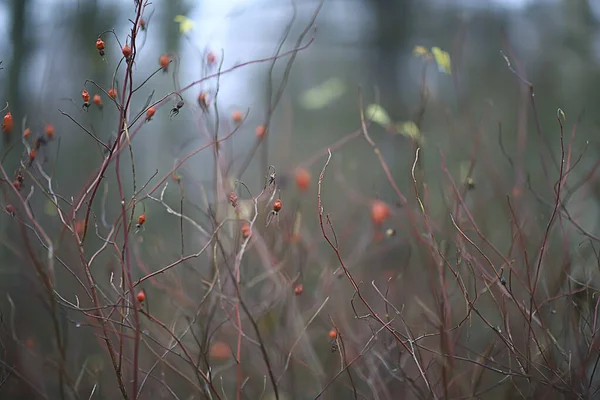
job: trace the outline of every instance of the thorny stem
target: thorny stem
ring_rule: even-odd
[[[560,201],[562,188],[566,182],[563,175],[565,160],[564,133],[563,128],[563,124],[561,120],[562,109],[557,109],[557,119],[560,131],[559,131],[561,155],[560,161],[558,182],[555,197],[555,201],[551,216],[547,224],[540,250],[537,263],[533,285],[530,289],[531,293],[530,296],[529,309],[532,310],[533,308],[534,299],[538,284],[546,247],[551,227],[558,212]],[[530,310],[529,317],[528,339],[532,336],[532,324],[533,312]],[[529,339],[528,341],[528,348],[529,346]]]
[[[87,232],[90,213],[92,204],[109,164],[124,148],[118,145],[119,141],[115,140],[103,162],[92,180],[88,183],[76,202],[73,203],[74,210],[73,215],[81,208],[89,195],[88,207],[84,221],[84,232],[83,239],[85,239]],[[217,73],[212,74],[193,82],[182,88],[180,92],[176,93],[178,95],[199,84],[215,78],[221,75],[232,72],[240,68],[254,64],[258,64],[286,57],[296,52],[305,50],[314,42],[316,29],[313,30],[313,35],[308,42],[304,45],[281,54],[275,57],[271,57],[253,60],[237,64],[232,67]],[[170,95],[164,97],[160,100],[149,106],[156,106],[156,109],[165,104]],[[137,128],[130,136],[131,141],[135,136],[141,126],[139,124]],[[222,141],[232,135],[230,134],[225,137],[218,140]],[[131,122],[130,127],[137,121],[137,118]],[[212,143],[202,147],[204,148],[212,146]],[[119,138],[123,131],[119,130]],[[138,118],[145,114],[141,113]],[[182,162],[176,166],[181,166]],[[164,179],[168,179],[168,174]],[[171,173],[176,169],[174,168]]]
[[[370,316],[383,326],[385,326],[386,330],[390,333],[405,350],[414,357],[414,353],[412,351],[403,341],[399,334],[384,321],[379,316],[373,309],[363,296],[360,288],[346,267],[341,256],[339,249],[331,240],[325,231],[323,220],[323,211],[321,196],[321,191],[322,183],[326,169],[330,162],[332,155],[330,150],[328,148],[328,157],[319,177],[318,184],[317,203],[317,207],[319,219],[319,223],[321,230],[323,236],[329,245],[334,251],[342,269],[354,289],[355,292],[361,301],[370,312]],[[419,369],[420,373],[432,396],[436,399],[437,398],[426,375],[421,366],[415,358],[417,368]],[[329,226],[333,231],[333,225]]]
[[[237,355],[237,360],[238,370],[237,368],[238,377],[237,398],[241,399],[241,362],[240,358],[241,354],[241,346],[242,332],[241,315],[239,309],[240,305],[249,317],[249,319],[259,339],[261,351],[268,370],[270,380],[273,387],[275,398],[279,400],[279,393],[277,383],[269,361],[268,355],[265,348],[257,325],[242,300],[240,289],[241,270],[240,272],[241,263],[247,247],[253,235],[252,231],[259,214],[258,209],[258,200],[265,192],[269,186],[266,185],[257,196],[253,198],[254,208],[254,214],[252,219],[249,224],[250,228],[250,235],[243,240],[238,254],[235,260],[234,272],[235,274],[235,288],[238,301],[236,304],[236,315],[238,330]]]
[[[129,109],[133,95],[133,67],[137,54],[136,40],[139,29],[139,23],[145,4],[140,0],[136,5],[136,15],[131,32],[131,43],[132,53],[126,62],[127,66],[122,91],[124,97],[126,92],[127,94],[124,107],[121,109],[118,126],[118,135],[115,141],[115,145],[120,147],[123,143],[122,137],[125,134],[128,145],[131,145],[128,131],[127,120],[129,113]],[[136,305],[137,300],[133,288],[133,279],[130,260],[129,245],[129,227],[127,223],[127,213],[125,197],[120,171],[120,153],[116,155],[115,168],[119,195],[121,200],[121,215],[123,231],[123,243],[121,259],[123,276],[130,291],[130,298],[131,304]],[[134,344],[132,366],[132,388],[131,395],[134,400],[137,398],[138,388],[138,368],[139,356],[140,324],[138,307],[134,306],[133,310],[134,326]],[[120,341],[122,346],[123,337],[121,333]],[[122,351],[119,356],[122,357]]]

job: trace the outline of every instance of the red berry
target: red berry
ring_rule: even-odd
[[[93,102],[98,106],[102,106],[102,99],[100,95],[99,94],[95,94],[93,97]]]
[[[131,56],[132,52],[131,48],[127,43],[122,49],[122,54],[127,58],[129,58]]]
[[[108,91],[108,96],[112,98],[112,99],[116,99],[117,95],[117,93],[115,89],[114,88],[110,88]]]
[[[234,123],[239,124],[242,122],[243,116],[242,112],[238,110],[235,110],[232,114],[232,121],[233,119]]]
[[[231,192],[228,197],[230,204],[231,202],[232,207],[236,208],[238,204],[238,199],[237,195],[233,192]]]
[[[303,285],[301,284],[297,284],[295,287],[294,291],[295,295],[301,295],[303,292]]]
[[[337,338],[337,330],[334,328],[332,328],[329,332],[328,334],[329,338],[333,340]]]
[[[12,114],[9,111],[3,118],[3,123],[2,128],[3,132],[8,133],[6,134],[11,133],[14,125]]]
[[[11,204],[7,204],[5,207],[6,212],[7,212],[12,216],[14,217],[16,213],[16,207]]]
[[[96,47],[99,51],[104,50],[105,46],[105,44],[101,38],[98,38],[96,42]]]
[[[142,303],[146,300],[146,296],[144,291],[142,290],[140,290],[137,294],[137,300],[141,303]]]
[[[241,229],[242,235],[243,238],[246,239],[251,236],[251,228],[249,224],[247,223],[245,223],[242,227]]]
[[[81,219],[83,220],[79,220],[75,221],[75,229],[77,233],[80,237],[83,236],[85,229],[85,220]]]
[[[207,96],[208,96],[206,92],[201,92],[198,97],[198,102],[200,106],[203,110],[207,110],[209,106]]]
[[[216,59],[216,57],[214,53],[213,52],[209,52],[207,56],[207,61],[209,65],[211,65],[215,63]]]
[[[45,133],[48,138],[51,139],[54,137],[55,131],[54,127],[52,124],[48,123],[45,127]]]
[[[152,120],[151,119],[155,114],[155,109],[153,106],[149,108],[148,109],[146,113],[146,120],[148,121]]]
[[[273,206],[273,211],[278,212],[282,209],[282,201],[279,199],[278,199],[274,201]]]
[[[309,172],[309,171],[303,168],[300,168],[296,170],[295,178],[298,189],[302,191],[305,191],[309,189],[311,181],[311,176]]]
[[[256,129],[256,134],[259,139],[264,137],[266,133],[266,129],[264,125],[260,124],[262,125],[257,126]]]
[[[210,347],[209,351],[209,355],[212,359],[219,360],[226,360],[230,358],[232,354],[231,349],[227,344],[221,341],[215,341]]]
[[[375,225],[380,225],[388,219],[390,215],[390,210],[387,204],[380,200],[374,200],[371,206],[371,219]]]
[[[168,68],[169,65],[171,60],[167,54],[163,54],[159,59],[159,63],[163,71],[167,72]]]
[[[83,99],[84,103],[89,103],[90,99],[90,95],[88,91],[85,89],[84,89],[81,94]]]

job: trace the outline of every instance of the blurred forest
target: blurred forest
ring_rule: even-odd
[[[486,203],[486,231],[490,240],[505,249],[511,237],[506,214],[493,211],[506,206],[506,196],[487,178],[495,174],[509,177],[514,195],[530,182],[548,196],[538,152],[550,166],[560,150],[558,108],[566,115],[565,140],[571,140],[572,123],[578,128],[573,141],[573,159],[584,153],[569,178],[575,181],[587,175],[599,156],[600,52],[600,2],[592,0],[519,1],[383,0],[325,0],[316,18],[315,42],[298,54],[270,126],[268,142],[263,145],[241,179],[251,187],[263,184],[265,160],[276,167],[283,197],[292,170],[350,132],[360,129],[359,92],[365,105],[378,104],[392,121],[415,121],[425,144],[421,160],[433,216],[444,212],[442,153],[457,180],[465,174],[465,164],[472,156],[474,137],[481,141],[476,159],[485,160],[486,168],[475,168],[471,175]],[[101,32],[113,29],[120,38],[128,34],[134,1],[98,0],[4,0],[0,2],[0,99],[7,102],[19,130],[23,120],[35,132],[42,132],[46,123],[54,124],[60,144],[42,156],[52,162],[56,186],[64,196],[77,194],[101,161],[104,153],[67,114],[107,141],[116,136],[118,112],[110,107],[87,113],[80,108],[80,93],[87,79],[109,88],[120,50],[108,36],[105,61],[93,45]],[[273,56],[287,28],[291,34],[282,49],[290,50],[319,7],[318,0],[273,0],[219,1],[153,0],[147,20],[148,32],[142,36],[145,48],[136,61],[135,72],[138,84],[155,71],[162,53],[173,54],[176,73],[158,74],[139,92],[132,109],[141,111],[149,95],[156,99],[205,76],[203,59],[210,50],[225,69],[243,62]],[[134,141],[137,181],[146,182],[154,173],[165,174],[178,159],[203,142],[207,127],[199,122],[197,100],[202,84],[183,94],[187,106],[176,118],[168,119],[169,106],[160,110],[160,117],[143,128],[143,136]],[[220,77],[218,107],[224,127],[233,110],[249,110],[248,118],[228,148],[236,171],[255,141],[255,127],[265,119],[272,90],[268,83],[268,64],[254,64]],[[31,299],[32,279],[21,272],[20,246],[14,240],[19,229],[5,212],[0,217],[0,302],[2,310],[20,310],[11,318],[22,336],[49,330],[43,306]],[[332,162],[332,171],[344,171],[344,181],[335,184],[394,203],[394,193],[371,148],[362,141],[352,141]],[[391,133],[375,122],[369,128],[403,191],[412,194],[411,168],[415,155],[413,143],[406,135]],[[186,190],[186,199],[192,209],[206,197],[211,204],[227,200],[211,189],[214,167],[211,153],[190,159],[180,170]],[[583,228],[598,233],[600,184],[589,184],[572,211]],[[146,206],[153,219],[146,238],[158,230],[178,232],[167,239],[166,247],[179,245],[178,223],[158,204],[149,202]],[[450,54],[451,70],[445,73],[433,63],[424,74],[423,59],[413,52],[418,45],[426,49],[437,47]],[[17,137],[0,145],[3,167],[8,171],[16,170],[23,155]],[[350,206],[330,190],[324,196],[326,207],[350,215]],[[45,207],[47,199],[39,195],[31,200],[43,214],[37,216],[44,224],[57,215]],[[542,226],[549,217],[551,209],[538,203],[531,212]],[[316,227],[316,191],[304,215],[309,226]],[[192,29],[183,33],[176,16],[185,16],[194,23]],[[571,234],[569,251],[577,252],[585,238]],[[530,88],[524,81],[532,83],[538,119],[533,114]],[[309,168],[315,181],[323,162],[319,161]],[[402,257],[402,249],[382,255],[390,260]],[[280,79],[286,75],[282,61],[273,72]],[[119,212],[119,204],[108,205],[107,214]],[[359,215],[348,216],[359,226],[363,221]],[[192,234],[186,238],[188,247],[196,241]],[[60,223],[51,232],[59,239]],[[169,198],[175,205],[179,200],[176,194]],[[562,249],[551,255],[563,258]],[[69,317],[64,324],[78,323]]]

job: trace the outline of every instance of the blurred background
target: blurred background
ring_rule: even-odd
[[[508,131],[517,129],[524,94],[517,78],[509,72],[500,51],[512,52],[523,72],[535,85],[542,122],[552,121],[557,107],[574,116],[594,102],[596,75],[600,43],[598,24],[600,6],[592,1],[524,1],[388,1],[326,0],[317,18],[318,32],[315,41],[296,62],[274,123],[281,136],[292,138],[294,163],[357,127],[358,86],[362,86],[366,104],[379,101],[393,121],[411,120],[419,108],[423,62],[413,55],[414,46],[437,47],[452,54],[454,76],[427,73],[431,103],[444,103],[444,110],[461,113],[484,110],[491,106]],[[2,94],[17,122],[27,117],[27,126],[40,127],[50,120],[61,134],[63,154],[79,165],[85,160],[69,149],[90,144],[57,109],[82,116],[78,106],[85,79],[92,79],[107,88],[121,53],[112,36],[108,36],[106,60],[96,57],[97,50],[91,46],[99,33],[113,28],[121,39],[129,32],[130,2],[112,1],[47,1],[25,0],[0,2],[1,47],[4,70],[0,78]],[[158,75],[138,98],[140,108],[153,90],[157,97],[200,78],[206,73],[204,59],[209,50],[216,54],[224,69],[241,62],[272,56],[289,23],[293,22],[284,50],[289,50],[319,4],[315,1],[279,2],[242,0],[188,2],[178,0],[154,3],[147,18],[153,26],[144,36],[145,46],[135,67],[140,81],[156,69],[158,57],[164,53],[176,54],[180,62],[174,83],[173,74]],[[238,69],[219,82],[219,103],[224,117],[236,109],[249,110],[249,119],[236,143],[240,149],[252,143],[254,128],[264,119],[268,65],[260,64]],[[190,111],[173,122],[163,118],[145,130],[141,152],[151,160],[172,160],[199,138],[197,120]],[[435,107],[425,113],[422,129],[431,138],[447,129],[445,118]],[[271,156],[289,160],[290,141],[286,150],[280,142],[270,145],[279,150]],[[210,165],[193,169],[200,180],[211,179]],[[184,95],[191,105],[203,87],[198,85]],[[185,16],[192,22],[183,35],[176,16]],[[402,140],[388,140],[390,156],[396,155]],[[97,124],[108,115],[98,114],[84,117]],[[114,134],[114,127],[102,126],[104,138]],[[584,122],[596,124],[594,113],[588,113]],[[76,174],[88,175],[86,168],[79,168]],[[145,168],[153,172],[156,168],[148,163]],[[507,132],[508,145],[514,136]],[[214,88],[214,80],[206,83]]]
[[[424,144],[422,179],[430,185],[432,214],[445,212],[441,165],[443,153],[456,180],[473,177],[485,208],[479,209],[486,218],[484,228],[491,240],[507,248],[510,240],[505,193],[519,194],[528,178],[534,183],[544,179],[538,151],[543,148],[548,165],[552,165],[550,153],[559,151],[557,109],[564,111],[571,130],[577,120],[577,134],[572,142],[574,160],[586,149],[570,179],[584,178],[596,162],[599,152],[597,105],[600,101],[600,2],[592,0],[325,0],[316,18],[314,42],[298,54],[269,127],[268,138],[243,174],[231,174],[256,189],[263,185],[265,160],[276,167],[284,201],[306,207],[306,228],[316,229],[314,184],[324,159],[323,149],[360,128],[359,88],[365,105],[378,104],[391,122],[415,121]],[[118,112],[103,94],[104,109],[81,110],[81,92],[84,86],[93,94],[98,92],[88,79],[109,90],[121,52],[113,34],[105,35],[106,55],[100,58],[94,44],[99,34],[113,28],[122,44],[129,31],[135,1],[109,0],[0,0],[0,103],[8,102],[17,130],[0,148],[4,169],[15,172],[25,154],[19,140],[22,126],[30,127],[36,137],[48,122],[54,125],[58,142],[41,154],[53,174],[63,197],[75,196],[102,160],[103,152],[65,113],[107,142],[116,136]],[[320,6],[316,0],[247,0],[154,0],[144,17],[148,26],[139,38],[143,44],[134,69],[137,84],[157,70],[159,57],[167,52],[174,60],[167,73],[158,72],[138,93],[132,106],[135,112],[142,110],[150,95],[155,100],[215,72],[221,62],[223,71],[244,62],[273,57],[287,29],[291,31],[282,49],[289,52]],[[218,79],[208,80],[182,93],[186,106],[171,120],[168,115],[172,102],[159,109],[153,122],[145,124],[134,142],[138,186],[158,171],[160,177],[169,172],[175,161],[209,141],[217,120],[223,132],[232,129],[231,114],[238,109],[249,116],[226,146],[228,169],[241,172],[246,156],[256,143],[256,127],[266,121],[270,95],[285,77],[286,58],[269,75],[269,62],[246,65]],[[370,147],[360,137],[335,151],[331,169],[343,175],[325,195],[325,205],[359,227],[368,223],[368,213],[362,216],[352,208],[365,200],[347,202],[335,188],[396,204],[397,199]],[[22,338],[45,328],[45,320],[31,317],[44,308],[29,299],[32,277],[23,277],[15,226],[6,214],[0,215],[0,303],[10,294],[10,309],[22,310],[14,317]],[[413,195],[410,171],[415,155],[413,140],[374,121],[369,128],[405,195]],[[180,170],[189,204],[224,202],[224,196],[213,191],[214,162],[210,151],[188,160]],[[573,215],[588,232],[597,232],[599,187],[591,185],[574,204]],[[286,185],[298,165],[306,166],[314,177],[309,200],[299,200]],[[178,230],[178,223],[158,203],[146,202],[149,215],[156,214],[146,236]],[[451,62],[449,71],[424,61],[414,50],[420,45],[427,50],[436,47],[449,54]],[[43,221],[58,239],[61,226],[42,195],[31,198]],[[218,96],[219,115],[206,122],[196,100],[203,90]],[[397,260],[407,258],[405,242],[394,251],[381,253],[375,268],[392,271]],[[485,167],[466,173],[475,139],[480,141],[476,157]],[[532,201],[536,221],[543,227],[551,210]],[[582,236],[570,236],[570,248],[555,251],[558,258],[581,245]],[[527,79],[534,87],[538,120],[533,116]],[[178,233],[160,243],[168,248],[179,240]],[[489,176],[502,176],[506,185],[499,189]],[[215,54],[217,66],[206,66],[207,54]],[[118,203],[108,204],[106,213],[116,215]],[[117,89],[122,85],[123,65],[116,76]],[[541,182],[537,190],[546,196],[551,190]],[[193,232],[187,238],[189,246],[198,241]],[[174,190],[169,198],[175,205],[180,200]],[[520,78],[509,70],[503,51]],[[311,29],[301,44],[306,44],[314,34]],[[499,137],[510,161],[500,148]]]
[[[445,147],[448,112],[470,117],[472,123],[487,110],[503,123],[508,148],[518,131],[532,121],[525,116],[527,91],[509,71],[500,50],[515,56],[520,71],[534,83],[543,127],[552,123],[557,106],[574,118],[593,103],[597,94],[595,83],[600,44],[598,25],[600,7],[596,2],[583,0],[565,1],[389,1],[327,0],[317,18],[318,32],[314,43],[296,60],[285,92],[274,116],[273,128],[277,131],[269,140],[271,164],[286,162],[297,163],[357,127],[358,87],[362,86],[365,104],[380,102],[393,121],[407,121],[419,114],[422,88],[423,62],[411,52],[415,46],[438,47],[452,55],[453,76],[428,72],[426,77],[430,101],[420,123],[422,132]],[[18,123],[27,117],[27,125],[40,130],[48,122],[54,123],[61,140],[61,156],[82,167],[86,164],[86,152],[72,150],[92,145],[67,118],[57,113],[58,109],[97,125],[113,116],[111,109],[91,115],[80,113],[80,93],[87,78],[108,89],[120,52],[112,36],[107,35],[107,56],[102,60],[92,45],[99,33],[113,28],[121,39],[128,33],[131,2],[113,1],[7,1],[0,2],[0,43],[4,70],[0,77],[2,95]],[[177,56],[177,73],[159,74],[135,98],[139,110],[153,90],[156,98],[206,75],[205,54],[214,52],[225,69],[241,62],[272,56],[289,23],[292,31],[283,48],[288,51],[319,5],[314,1],[208,1],[190,2],[175,0],[166,2],[156,1],[146,17],[153,27],[144,34],[144,46],[135,68],[140,81],[156,69],[158,57],[166,52]],[[266,116],[268,63],[241,68],[220,81],[218,93],[222,119],[235,110],[249,111],[249,118],[234,141],[241,154],[254,140],[254,129]],[[155,160],[167,164],[200,141],[198,113],[184,112],[174,122],[162,117],[145,129],[143,143],[136,143],[144,157],[139,161],[143,179],[156,171]],[[401,137],[384,138],[386,157],[403,159],[405,144]],[[209,181],[213,175],[211,163],[204,165],[200,156],[187,163],[199,181]],[[215,87],[215,79],[184,93],[188,104],[194,104],[200,91]],[[70,177],[76,188],[90,170],[80,167]],[[103,124],[100,136],[109,139],[115,132],[114,124]],[[183,35],[176,17],[185,16],[191,22]],[[594,113],[587,113],[584,122],[595,128],[597,122]],[[277,79],[281,79],[285,65],[282,60],[275,69]],[[358,171],[357,178],[367,179],[366,171]]]

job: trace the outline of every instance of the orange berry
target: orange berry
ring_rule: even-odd
[[[54,137],[55,131],[54,127],[52,124],[48,123],[45,127],[45,133],[48,138],[51,139]]]
[[[88,91],[85,89],[81,92],[82,98],[85,103],[89,103],[90,99],[90,95]]]
[[[127,58],[132,55],[132,50],[130,46],[127,43],[122,49],[122,54]]]
[[[300,168],[296,170],[295,178],[296,184],[299,190],[304,191],[308,190],[310,186],[311,180],[311,176],[308,170],[307,170],[303,168]]]
[[[266,129],[264,125],[261,124],[256,127],[256,134],[258,138],[262,138],[264,137],[266,133]]]
[[[295,287],[294,291],[295,295],[301,295],[303,292],[303,285],[301,284],[297,284]]]
[[[150,121],[151,119],[155,114],[155,109],[153,106],[149,108],[148,109],[146,113],[146,121]]]
[[[273,211],[278,212],[282,209],[282,201],[279,199],[278,199],[274,201],[273,206]]]
[[[99,94],[95,94],[93,97],[93,102],[98,106],[102,106],[102,99],[100,95]]]
[[[333,328],[329,331],[328,335],[331,340],[335,340],[337,337],[337,330],[334,328]]]
[[[240,124],[242,122],[243,116],[242,112],[238,110],[234,110],[232,114],[232,119],[236,124]]]
[[[30,128],[26,128],[23,133],[23,138],[27,139],[28,138],[31,136],[31,132]]]
[[[115,89],[114,88],[110,88],[108,91],[108,96],[112,98],[112,99],[116,99],[117,95],[117,93]]]
[[[167,54],[163,54],[159,59],[159,63],[163,71],[167,72],[169,64],[170,64],[170,58]]]
[[[216,57],[214,53],[213,52],[209,52],[207,55],[207,61],[209,65],[211,65],[215,63],[216,59]]]
[[[209,356],[214,359],[219,360],[224,360],[228,359],[231,355],[231,348],[224,342],[220,341],[216,341],[211,344],[209,351]]]
[[[137,294],[137,298],[138,302],[142,303],[146,300],[146,296],[144,291],[142,288]]]
[[[251,236],[251,228],[249,224],[247,223],[245,223],[242,227],[241,229],[242,235],[243,238],[246,239]]]
[[[387,204],[380,200],[376,200],[372,202],[371,209],[371,218],[374,224],[380,225],[388,219],[390,215],[390,209]]]
[[[12,115],[10,112],[6,112],[8,113],[3,117],[3,123],[2,128],[5,133],[11,133],[14,125],[14,123]]]
[[[99,50],[104,50],[105,46],[105,44],[101,38],[98,38],[96,42],[96,48]]]

